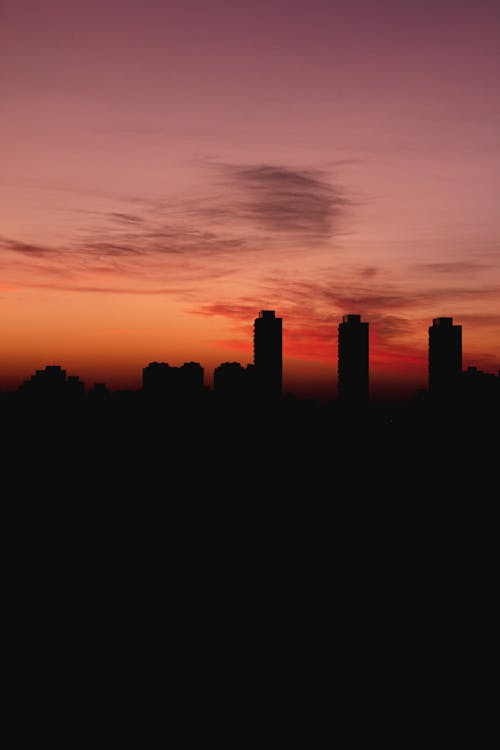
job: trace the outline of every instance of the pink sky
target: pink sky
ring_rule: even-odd
[[[90,384],[101,379],[113,387],[139,387],[143,367],[150,361],[200,361],[210,386],[214,367],[224,361],[252,362],[252,324],[260,309],[274,309],[283,319],[285,388],[306,395],[336,393],[337,327],[344,313],[360,313],[370,324],[371,388],[413,389],[427,386],[427,329],[435,316],[447,315],[463,326],[464,363],[495,373],[500,369],[500,6],[499,2],[403,1],[268,0],[261,2],[133,0],[0,0],[1,117],[0,122],[0,300],[2,315],[0,382],[12,388],[45,364],[58,363]]]

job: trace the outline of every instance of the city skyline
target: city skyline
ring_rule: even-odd
[[[217,370],[220,383],[236,384],[242,376],[258,385],[253,369],[263,380],[258,388],[260,396],[276,398],[287,394],[309,399],[339,399],[347,404],[361,405],[385,400],[397,402],[425,391],[439,395],[451,395],[461,375],[483,375],[500,379],[500,368],[496,371],[485,371],[473,364],[463,367],[462,344],[462,326],[455,324],[452,317],[436,317],[427,329],[427,381],[412,391],[383,390],[371,389],[370,323],[361,319],[360,314],[350,313],[343,315],[337,326],[335,377],[327,392],[320,391],[301,393],[287,388],[286,371],[283,367],[282,349],[283,319],[273,310],[261,310],[253,322],[253,359],[244,363],[229,359],[218,363],[210,374],[200,362],[191,359],[180,363],[158,359],[153,360],[142,366],[133,388],[115,388],[104,380],[86,381],[60,364],[46,364],[8,390],[13,391],[24,389],[37,379],[45,380],[45,376],[55,376],[56,383],[67,378],[74,391],[89,392],[97,386],[98,391],[103,388],[110,392],[124,390],[144,390],[147,384],[149,392],[157,394],[173,384],[172,374],[184,372],[187,383],[193,382],[209,390],[216,390]]]
[[[344,314],[359,314],[370,326],[370,395],[409,395],[427,386],[427,329],[435,318],[451,317],[463,330],[463,365],[496,374],[500,366],[500,190],[499,3],[436,0],[410,4],[388,0],[264,0],[248,4],[195,0],[180,2],[26,0],[0,4],[0,61],[2,68],[2,120],[0,124],[0,310],[4,323],[0,340],[0,388],[12,389],[45,363],[59,363],[88,383],[105,381],[113,390],[140,387],[142,367],[154,360],[203,363],[209,386],[220,362],[252,362],[252,322],[257,310],[275,309],[283,319],[283,389],[301,396],[335,397],[337,378],[337,327]]]

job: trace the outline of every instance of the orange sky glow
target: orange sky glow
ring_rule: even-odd
[[[201,363],[210,387],[215,366],[226,361],[252,362],[253,322],[261,309],[273,309],[283,320],[284,389],[305,397],[337,395],[337,328],[344,314],[359,313],[370,325],[370,378],[372,393],[411,393],[427,386],[427,330],[434,317],[449,316],[463,329],[463,364],[496,373],[500,370],[500,78],[499,4],[436,0],[416,4],[360,0],[269,0],[249,4],[187,0],[179,2],[25,0],[0,5],[0,58],[2,73],[2,116],[0,124],[0,303],[2,311],[0,387],[9,391],[46,364],[58,364],[87,383],[105,382],[112,388],[140,388],[143,368],[151,361]]]

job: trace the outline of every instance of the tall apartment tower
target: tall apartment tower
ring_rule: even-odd
[[[282,396],[283,380],[282,341],[282,318],[276,318],[274,310],[262,310],[254,322],[254,370],[255,382],[259,395],[265,398],[278,398]]]
[[[429,392],[440,397],[451,395],[458,385],[462,371],[462,325],[454,325],[452,317],[433,318],[433,323],[428,330],[428,374]]]
[[[357,314],[348,314],[343,316],[342,322],[338,325],[338,388],[339,402],[353,406],[359,406],[366,405],[369,400],[369,324],[361,321],[361,316]]]

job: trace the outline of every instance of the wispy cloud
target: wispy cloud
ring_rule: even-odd
[[[410,264],[399,271],[375,257],[356,266],[350,255],[336,253],[334,264],[328,251],[334,247],[336,238],[351,225],[350,209],[354,204],[349,193],[330,179],[326,171],[267,164],[244,165],[224,164],[213,161],[208,166],[210,185],[197,196],[182,197],[173,203],[136,197],[128,201],[113,201],[112,210],[81,211],[81,224],[65,244],[32,243],[19,238],[0,238],[4,276],[11,288],[30,288],[104,294],[171,295],[179,299],[188,313],[203,316],[220,316],[231,322],[228,343],[247,339],[248,329],[260,309],[274,309],[284,318],[287,355],[305,355],[330,363],[336,346],[337,326],[343,314],[358,313],[371,324],[377,347],[389,347],[416,336],[427,313],[429,322],[446,306],[458,317],[463,309],[470,314],[476,300],[499,299],[500,289],[486,276],[494,258],[445,260]],[[293,257],[304,258],[316,244],[320,249],[317,256],[308,256],[298,275],[293,269]],[[498,326],[494,317],[476,319],[477,326]]]
[[[110,212],[109,215],[111,217],[122,223],[129,224],[141,223],[145,220],[142,217],[132,214],[120,212]]]
[[[26,283],[53,283],[55,278],[61,277],[61,287],[92,291],[102,283],[103,290],[109,288],[108,280],[113,274],[125,290],[130,288],[129,280],[133,277],[135,287],[182,288],[187,285],[231,278],[245,273],[247,280],[256,278],[262,265],[260,259],[280,265],[293,252],[309,252],[314,243],[321,245],[339,230],[339,221],[349,201],[341,188],[331,183],[326,172],[316,169],[299,169],[285,165],[258,164],[247,166],[209,162],[208,182],[198,196],[179,197],[172,201],[134,197],[126,201],[113,197],[113,210],[74,208],[68,211],[82,217],[82,223],[66,241],[52,244],[33,243],[21,237],[0,237],[0,251],[11,280]]]
[[[191,310],[192,313],[198,315],[206,317],[220,316],[229,319],[240,321],[249,321],[256,316],[256,304],[251,302],[245,303],[234,303],[236,304],[225,303],[205,304]]]
[[[57,255],[59,252],[57,249],[6,238],[0,237],[0,247],[6,250],[28,257],[34,257],[38,258]]]
[[[465,323],[470,323],[474,325],[489,326],[500,326],[500,313],[485,313],[481,312],[479,313],[463,313],[460,317],[461,321]],[[499,297],[500,295],[500,289],[499,291]]]
[[[32,289],[42,289],[89,293],[98,293],[124,295],[166,295],[177,294],[181,291],[187,295],[193,291],[189,289],[181,289],[177,286],[169,287],[160,287],[152,288],[142,287],[105,286],[101,285],[97,286],[62,283],[48,283],[17,283],[13,289],[27,288]]]
[[[167,283],[171,289],[178,285],[183,287],[188,283],[228,277],[235,273],[254,251],[244,238],[227,236],[205,229],[167,222],[165,215],[159,213],[151,217],[147,211],[144,216],[124,219],[120,213],[110,213],[83,227],[66,244],[38,245],[10,238],[0,238],[0,253],[2,266],[7,269],[11,278],[30,276],[43,282],[46,277],[62,276],[74,280],[79,289],[96,286],[100,276],[115,275],[117,282],[133,277],[138,282],[150,282],[162,287]]]
[[[444,262],[419,263],[414,266],[416,270],[427,272],[431,274],[448,275],[468,275],[477,273],[493,267],[492,265],[474,261],[448,261]]]
[[[340,266],[328,273],[323,272],[321,279],[294,280],[290,275],[267,277],[254,298],[264,300],[265,305],[242,299],[203,305],[191,309],[192,314],[222,316],[231,322],[233,332],[240,331],[243,324],[253,320],[260,309],[273,309],[282,317],[287,356],[305,356],[324,362],[335,361],[339,322],[344,314],[357,313],[370,324],[371,338],[374,348],[379,354],[393,350],[404,351],[404,357],[420,362],[425,353],[426,341],[426,328],[439,313],[444,303],[455,310],[454,316],[477,327],[498,326],[500,319],[498,315],[459,314],[478,298],[500,298],[500,289],[493,284],[489,287],[474,284],[449,288],[444,284],[430,289],[404,278],[394,280],[391,270],[373,267],[349,268]]]
[[[232,188],[237,192],[233,194],[232,210],[255,225],[257,229],[275,233],[324,240],[332,236],[345,209],[350,203],[344,191],[338,186],[331,183],[326,173],[317,169],[299,169],[281,165],[258,164],[248,166],[220,165],[221,172]]]

